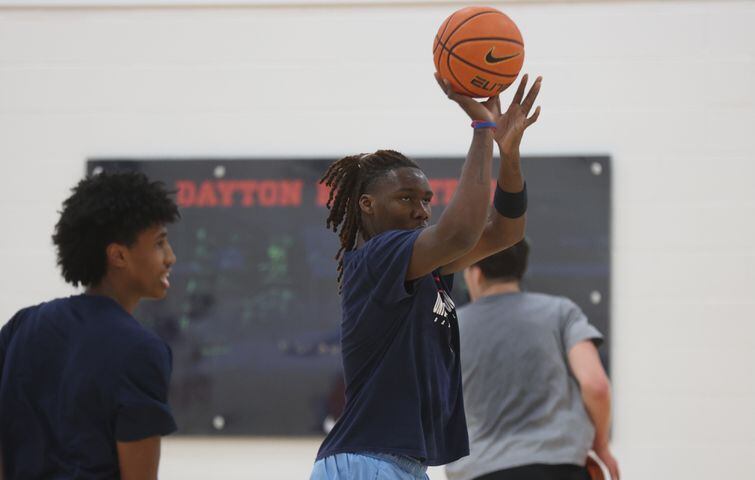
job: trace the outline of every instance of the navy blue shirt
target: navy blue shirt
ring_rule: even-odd
[[[459,336],[454,305],[448,294],[452,285],[452,276],[442,277],[435,272],[410,282],[404,281],[419,230],[385,232],[372,238],[360,248],[345,254],[342,299],[342,352],[346,389],[346,403],[344,412],[324,441],[318,453],[318,459],[337,453],[388,453],[413,457],[428,465],[446,464],[468,454],[468,438],[463,405],[459,348]]]
[[[21,310],[0,331],[0,441],[6,479],[112,479],[120,477],[116,441],[132,441],[173,432],[176,426],[167,403],[167,392],[171,368],[171,353],[165,342],[142,326],[113,300],[102,296],[80,295],[52,301]]]

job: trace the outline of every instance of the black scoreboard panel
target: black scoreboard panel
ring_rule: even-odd
[[[317,181],[333,159],[206,159],[90,159],[87,172],[138,170],[174,189],[183,219],[168,230],[178,260],[171,273],[171,287],[166,300],[141,302],[134,316],[171,344],[174,364],[170,400],[181,433],[231,435],[303,435],[320,433],[327,418],[338,414],[343,402],[339,342],[340,302],[336,282],[337,235],[325,228],[327,192]],[[530,267],[523,286],[528,290],[567,296],[577,303],[608,339],[600,351],[606,367],[610,348],[610,159],[604,156],[524,157],[523,162],[529,193],[527,236],[531,244]],[[433,218],[437,220],[455,190],[463,158],[417,158],[434,189]],[[462,276],[457,274],[453,296],[459,306],[468,301]]]

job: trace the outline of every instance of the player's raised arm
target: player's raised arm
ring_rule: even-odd
[[[438,223],[423,230],[416,240],[406,279],[411,280],[421,277],[465,254],[476,245],[485,225],[490,197],[490,186],[493,145],[493,128],[486,127],[473,129],[473,138],[461,174],[458,187],[448,206],[439,219]],[[497,97],[492,97],[484,102],[478,102],[471,98],[454,92],[447,81],[443,80],[436,75],[436,79],[448,98],[458,104],[467,114],[472,121],[494,124],[497,119]]]
[[[524,75],[507,111],[501,115],[499,102],[496,96],[495,110],[497,121],[494,137],[500,151],[501,159],[493,210],[476,245],[469,252],[445,265],[441,271],[444,275],[462,270],[480,260],[509,247],[522,239],[525,231],[527,199],[524,178],[521,168],[519,148],[525,130],[538,120],[540,112],[539,105],[530,116],[530,112],[539,94],[542,78],[538,77],[525,97],[528,76]]]

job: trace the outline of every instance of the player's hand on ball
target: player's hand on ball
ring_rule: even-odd
[[[498,105],[498,112],[497,127],[494,136],[503,154],[518,151],[524,131],[531,125],[537,121],[540,113],[540,107],[538,106],[532,115],[528,116],[536,100],[541,87],[542,77],[538,77],[530,88],[526,96],[524,94],[529,76],[525,74],[522,79],[509,107],[505,113],[500,114],[500,102]]]
[[[492,122],[496,122],[500,115],[500,102],[497,96],[491,97],[487,100],[483,102],[479,102],[470,97],[455,92],[448,81],[441,78],[438,73],[435,73],[436,80],[447,97],[459,105],[469,116],[472,120]]]

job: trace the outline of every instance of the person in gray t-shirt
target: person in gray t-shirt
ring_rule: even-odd
[[[458,310],[464,400],[470,441],[470,455],[446,466],[448,480],[551,479],[590,479],[585,466],[589,449],[593,450],[607,466],[613,479],[618,479],[618,468],[608,446],[611,398],[609,382],[597,351],[603,337],[573,302],[566,298],[520,291],[520,282],[526,269],[529,248],[525,240],[508,249],[482,260],[464,271],[472,302]]]

